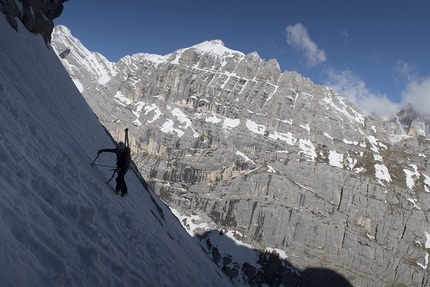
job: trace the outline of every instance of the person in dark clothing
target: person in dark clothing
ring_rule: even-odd
[[[128,192],[126,183],[125,182],[124,177],[128,170],[130,165],[130,148],[126,146],[123,142],[119,142],[115,149],[102,149],[98,151],[98,155],[103,152],[108,152],[115,153],[117,157],[117,163],[116,161],[117,168],[114,170],[117,172],[116,185],[115,193],[119,193],[121,190],[121,195],[122,197],[126,196]]]

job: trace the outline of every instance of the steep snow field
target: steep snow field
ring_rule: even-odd
[[[100,148],[113,148],[114,144],[82,97],[51,48],[46,46],[41,36],[29,33],[21,24],[18,33],[7,24],[4,15],[0,13],[0,214],[0,286],[231,286],[230,282],[209,259],[198,244],[190,237],[170,211],[142,181],[135,170],[129,171],[125,178],[129,188],[129,196],[123,199],[113,193],[114,179],[109,186],[104,183],[112,174],[108,167],[90,165]],[[115,163],[114,155],[103,153],[96,162],[103,165],[111,165]]]

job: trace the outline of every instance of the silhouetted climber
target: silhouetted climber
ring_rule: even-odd
[[[115,172],[117,173],[115,193],[118,194],[121,190],[121,197],[127,196],[128,192],[127,186],[125,182],[124,177],[128,170],[130,165],[130,151],[128,137],[128,129],[125,129],[125,143],[121,141],[117,143],[116,148],[114,149],[102,149],[98,151],[98,155],[104,152],[108,152],[115,153],[117,157],[116,168],[112,177],[114,176]]]

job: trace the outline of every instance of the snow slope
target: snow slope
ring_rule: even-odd
[[[18,33],[7,24],[4,15],[0,13],[0,191],[1,195],[0,208],[0,286],[232,286],[229,281],[187,233],[169,210],[142,181],[134,169],[126,175],[130,195],[125,200],[112,192],[113,181],[108,187],[104,182],[112,175],[108,167],[90,165],[100,148],[113,148],[113,142],[84,100],[50,47],[46,46],[41,36],[29,33],[21,24]],[[102,154],[96,162],[103,165],[113,165],[114,157],[110,154]]]

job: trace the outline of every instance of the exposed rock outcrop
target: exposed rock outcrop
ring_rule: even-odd
[[[0,9],[6,16],[8,22],[16,31],[18,28],[15,17],[19,18],[27,29],[29,31],[33,33],[37,33],[42,35],[46,43],[50,42],[52,31],[54,27],[53,20],[61,15],[63,8],[63,3],[69,0],[0,0]]]

